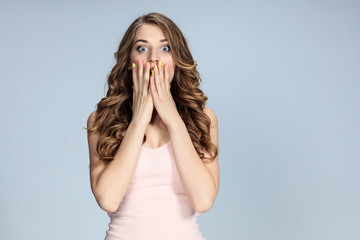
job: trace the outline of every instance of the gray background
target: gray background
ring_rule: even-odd
[[[203,81],[202,88],[209,98],[207,106],[215,111],[219,119],[220,171],[220,191],[212,209],[198,217],[200,228],[207,240],[226,239],[270,240],[325,239],[360,239],[360,125],[360,82],[360,1],[185,1],[180,2],[152,1],[0,1],[0,53],[1,147],[0,176],[0,239],[78,239],[99,240],[104,238],[109,219],[105,212],[99,208],[90,190],[88,147],[85,127],[87,118],[104,95],[107,76],[115,63],[113,56],[126,29],[136,17],[154,11],[167,15],[179,26],[187,39]]]

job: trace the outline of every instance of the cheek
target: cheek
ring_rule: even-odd
[[[130,58],[132,62],[137,62],[139,58],[143,60],[144,60],[142,56],[136,51],[132,51],[130,55]]]
[[[175,67],[175,63],[172,58],[168,61],[169,66],[168,67],[168,68],[171,75],[172,77],[174,74],[176,65]]]
[[[130,61],[132,62],[136,62],[136,58],[134,54],[132,52],[130,55]]]
[[[175,70],[174,66],[170,65],[168,67],[168,71],[171,78],[174,76]]]

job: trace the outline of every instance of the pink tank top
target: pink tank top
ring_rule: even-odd
[[[206,240],[199,230],[199,226],[196,219],[199,213],[194,210],[183,186],[174,161],[171,142],[170,141],[164,145],[154,149],[142,146],[138,162],[136,168],[125,195],[121,202],[117,211],[113,213],[107,212],[110,219],[109,228],[106,232],[105,240],[185,240]]]

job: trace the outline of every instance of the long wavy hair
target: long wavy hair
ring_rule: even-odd
[[[206,163],[212,163],[218,154],[218,147],[213,144],[210,140],[210,127],[211,121],[204,111],[205,104],[208,99],[200,89],[199,86],[202,81],[196,68],[197,64],[193,59],[189,49],[185,38],[180,30],[172,20],[160,13],[149,13],[149,14],[138,17],[129,27],[126,31],[115,55],[116,63],[108,77],[108,90],[106,96],[97,105],[95,116],[92,126],[87,129],[88,134],[95,133],[99,134],[99,139],[97,145],[97,152],[101,161],[107,164],[112,161],[123,139],[123,135],[132,119],[132,101],[133,97],[132,84],[132,71],[127,70],[130,62],[130,54],[133,47],[135,35],[140,26],[147,24],[154,24],[160,27],[169,43],[171,54],[175,62],[175,68],[174,77],[171,83],[171,93],[176,104],[178,112],[185,124],[194,146],[200,158]],[[212,157],[206,158],[200,150],[204,149],[209,152],[213,153]],[[145,135],[143,142],[147,139]]]

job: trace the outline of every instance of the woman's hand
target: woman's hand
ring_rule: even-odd
[[[143,124],[147,126],[150,121],[152,117],[153,107],[154,107],[150,89],[149,88],[149,79],[150,63],[145,64],[139,59],[137,63],[138,64],[132,63],[132,67],[133,91],[133,96],[132,113],[133,111],[132,121],[134,120]]]
[[[152,93],[153,103],[163,123],[168,127],[173,123],[174,123],[181,118],[177,110],[175,102],[172,97],[170,89],[171,85],[171,80],[169,74],[168,68],[168,64],[162,65],[161,60],[158,65],[155,66],[154,77],[150,77],[150,88]]]

